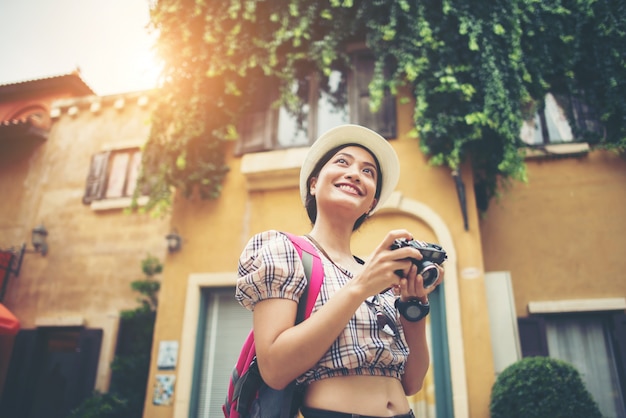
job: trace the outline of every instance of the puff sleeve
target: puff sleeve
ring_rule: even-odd
[[[236,300],[247,309],[253,310],[256,303],[264,299],[275,298],[291,299],[298,302],[302,293],[306,286],[306,280],[302,263],[299,255],[288,237],[277,231],[271,230],[257,234],[250,239],[239,257],[237,286],[235,294]]]

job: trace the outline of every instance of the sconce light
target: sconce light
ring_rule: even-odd
[[[166,237],[168,250],[171,254],[180,250],[182,245],[182,239],[180,235],[175,230],[166,235]]]
[[[39,253],[43,256],[46,256],[48,251],[48,246],[46,240],[48,232],[43,225],[39,225],[32,230],[32,238],[31,238],[34,249],[27,249],[25,242],[17,251],[14,247],[6,251],[0,251],[3,255],[7,254],[10,255],[10,265],[4,268],[9,272],[19,276],[23,259],[24,253]]]
[[[42,256],[46,256],[48,251],[48,247],[46,239],[48,232],[43,225],[39,225],[32,230],[32,244],[34,248],[35,252],[41,253]]]

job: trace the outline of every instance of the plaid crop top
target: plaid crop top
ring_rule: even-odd
[[[395,295],[389,290],[379,295],[377,302],[378,310],[395,323],[396,335],[392,336],[384,331],[379,325],[373,297],[362,303],[341,333],[329,349],[314,367],[298,378],[298,383],[308,383],[330,377],[353,375],[371,375],[401,377],[409,352],[397,311],[394,306]],[[298,301],[305,286],[304,270],[300,259],[288,237],[278,231],[270,230],[258,234],[251,238],[242,253],[239,260],[236,299],[245,308],[252,310],[258,301],[270,298],[283,298]],[[320,253],[324,271],[324,280],[311,315],[315,314],[332,296],[353,277],[352,273],[337,266]]]

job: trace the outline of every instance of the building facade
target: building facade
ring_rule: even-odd
[[[246,118],[240,139],[227,145],[228,174],[220,198],[211,201],[176,196],[170,217],[156,219],[140,213],[127,214],[143,145],[150,129],[151,93],[147,91],[97,98],[77,75],[0,87],[0,140],[0,250],[24,256],[18,273],[16,263],[4,270],[0,302],[19,323],[20,331],[16,336],[13,328],[0,335],[0,416],[28,416],[44,409],[52,416],[60,416],[94,390],[107,392],[118,338],[120,311],[138,306],[129,282],[141,278],[140,263],[148,254],[163,259],[164,265],[144,411],[145,418],[220,417],[229,377],[242,343],[251,326],[251,314],[233,300],[238,256],[252,234],[271,228],[304,235],[311,227],[298,193],[299,169],[310,143],[326,129],[342,122],[361,123],[384,134],[400,156],[401,178],[390,200],[354,234],[353,251],[365,259],[390,229],[406,228],[421,240],[442,244],[448,254],[444,284],[434,292],[428,323],[432,360],[423,391],[409,400],[418,417],[488,417],[491,388],[502,369],[527,355],[546,355],[567,360],[577,367],[605,416],[624,417],[626,377],[626,283],[620,276],[626,265],[622,252],[626,245],[626,161],[622,154],[594,149],[572,137],[537,142],[532,135],[525,135],[529,183],[513,183],[485,208],[475,194],[472,168],[466,164],[457,172],[430,165],[412,136],[412,107],[387,98],[380,113],[369,114],[365,84],[371,73],[367,54],[357,54],[354,67],[365,77],[347,76],[347,109],[331,111],[322,98],[308,123],[308,133],[291,129],[288,114],[270,107]],[[168,254],[164,237],[173,230],[183,239],[180,250]],[[44,226],[46,254],[30,243],[32,230],[41,231]],[[65,400],[54,407],[52,399]],[[524,132],[537,133],[532,125]]]
[[[162,260],[166,252],[165,236],[169,231],[169,219],[155,219],[140,213],[126,214],[140,161],[140,147],[144,144],[150,129],[150,91],[99,97],[81,80],[78,73],[0,86],[0,198],[0,244],[3,254],[14,254],[13,262],[0,271],[2,281],[2,304],[19,323],[19,333],[0,335],[0,416],[40,416],[63,417],[94,391],[107,392],[111,375],[110,364],[115,355],[121,311],[136,308],[138,295],[130,286],[132,281],[142,279],[141,263],[149,254]],[[32,229],[45,230],[45,244],[31,244]]]
[[[238,142],[232,144],[227,153],[230,169],[220,198],[213,201],[176,197],[171,222],[185,242],[181,251],[167,258],[156,328],[144,417],[156,418],[220,416],[229,377],[244,338],[251,326],[251,315],[234,301],[237,261],[242,248],[253,234],[271,228],[305,235],[311,226],[298,196],[298,172],[309,143],[324,130],[323,124],[349,122],[364,124],[384,134],[400,156],[401,177],[393,197],[354,234],[353,249],[356,255],[366,257],[390,229],[405,228],[422,240],[441,244],[448,253],[445,282],[432,296],[433,309],[428,319],[432,361],[423,391],[409,400],[418,417],[488,417],[491,389],[499,372],[526,355],[547,355],[573,361],[605,414],[624,417],[624,317],[626,286],[619,274],[626,266],[621,250],[626,247],[624,205],[626,201],[626,160],[618,153],[596,150],[571,138],[536,144],[528,140],[527,158],[529,182],[513,184],[482,213],[477,208],[472,169],[464,165],[458,173],[429,165],[416,139],[410,137],[413,106],[391,102],[377,115],[368,114],[362,90],[349,79],[348,86],[361,94],[356,101],[350,92],[344,120],[335,113],[324,118],[324,103],[318,103],[317,119],[309,120],[307,134],[285,136],[279,120],[289,118],[275,109],[252,115]],[[569,337],[577,344],[594,340],[598,351],[566,353]],[[159,361],[168,346],[177,348],[175,360],[165,365]],[[608,380],[593,382],[594,375],[610,371]],[[530,132],[541,128],[530,125]]]

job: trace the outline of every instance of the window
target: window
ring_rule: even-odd
[[[536,315],[518,319],[523,356],[541,355],[561,359],[575,366],[604,416],[623,418],[626,416],[624,401],[624,389],[626,389],[626,314],[593,313],[579,314]]]
[[[0,417],[65,417],[91,395],[95,387],[103,335],[102,329],[90,329],[79,327],[46,327],[31,329],[23,329],[16,335],[5,381],[4,390],[0,399]]]
[[[226,398],[229,380],[245,339],[252,328],[252,316],[250,312],[242,308],[233,297],[234,288],[205,288],[202,292],[201,303],[199,311],[198,328],[195,364],[199,365],[198,369],[194,372],[191,403],[189,417],[213,417],[222,416],[222,405]]]
[[[85,194],[83,198],[83,203],[88,204],[98,200],[124,198],[131,198],[134,192],[141,164],[141,152],[139,147],[111,151],[107,151],[96,154],[92,157],[91,163],[86,183]]]
[[[532,120],[528,120],[523,123],[520,136],[522,141],[530,145],[541,145],[557,143],[572,142],[576,140],[581,140],[590,133],[596,135],[602,135],[603,128],[591,109],[580,100],[572,97],[566,98],[548,93],[545,98],[543,108],[538,110]],[[572,127],[569,123],[566,110],[569,108],[576,124]]]
[[[392,138],[396,136],[395,98],[387,93],[380,109],[377,113],[372,113],[369,107],[369,86],[374,70],[374,56],[366,51],[360,51],[352,55],[354,74],[339,70],[332,71],[327,80],[321,80],[314,75],[298,80],[292,87],[293,93],[307,100],[296,116],[284,107],[277,108],[273,106],[279,96],[278,85],[270,82],[257,89],[255,96],[257,99],[243,119],[239,127],[240,138],[235,151],[237,155],[254,152],[265,151],[277,149],[308,146],[322,133],[334,126],[345,123],[357,123],[371,128],[387,138]],[[328,85],[328,90],[321,87]]]

